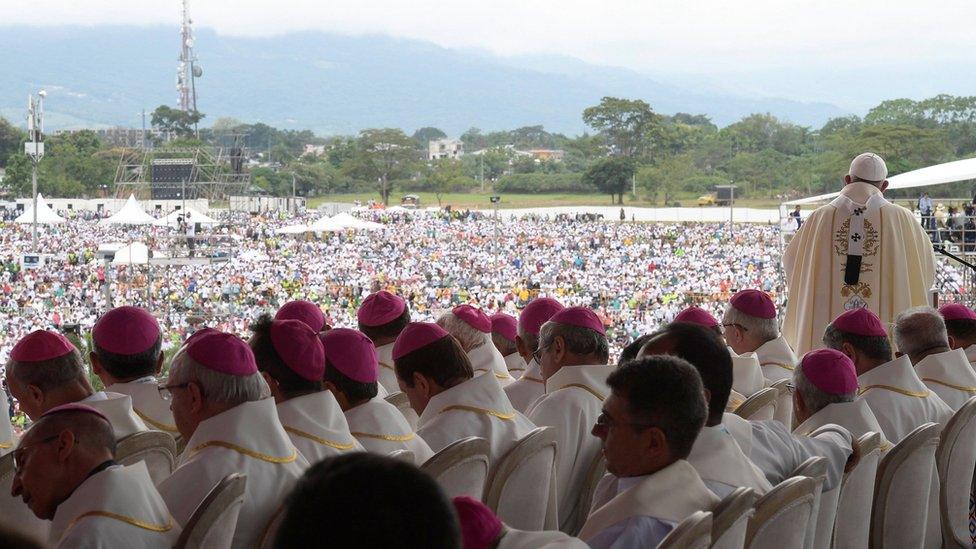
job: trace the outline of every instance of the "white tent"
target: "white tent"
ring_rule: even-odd
[[[67,221],[55,213],[46,202],[41,194],[38,194],[37,201],[37,224],[55,224]],[[25,210],[26,211],[13,221],[19,224],[28,224],[33,223],[34,209],[34,202],[32,201],[30,207]]]
[[[148,247],[144,244],[140,242],[134,242],[116,251],[115,256],[112,262],[113,265],[140,265],[148,263],[149,253]]]
[[[300,234],[308,232],[313,232],[308,225],[289,225],[275,230],[275,234]]]
[[[359,219],[346,212],[342,212],[332,217],[329,221],[336,227],[360,230],[371,230],[382,229],[384,225],[375,222],[365,221]],[[318,222],[323,222],[326,220],[322,219]]]
[[[189,207],[184,210],[175,210],[160,220],[159,223],[173,227],[179,227],[179,222],[178,218],[182,216],[189,215],[189,222],[206,226],[213,226],[221,222],[195,210]]]
[[[337,223],[331,218],[327,216],[324,216],[316,221],[311,225],[309,227],[312,232],[340,232],[346,230],[350,226]]]
[[[125,225],[158,225],[160,222],[145,212],[139,205],[133,195],[130,196],[123,207],[117,212],[108,218],[104,219],[99,222],[100,225],[118,224]]]

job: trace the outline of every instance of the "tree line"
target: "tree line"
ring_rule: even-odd
[[[886,159],[891,175],[976,154],[976,98],[941,95],[923,100],[898,99],[881,102],[863,117],[851,116],[831,119],[818,129],[796,125],[767,114],[753,114],[720,129],[706,115],[656,113],[646,101],[609,97],[584,110],[581,117],[591,131],[574,137],[546,131],[541,125],[487,132],[474,127],[460,135],[466,151],[460,159],[427,161],[427,142],[448,136],[439,128],[423,127],[409,135],[397,128],[368,128],[353,136],[321,137],[307,130],[289,130],[222,117],[206,128],[195,129],[204,116],[162,106],[153,111],[152,121],[157,148],[229,144],[234,136],[242,136],[257,167],[251,170],[253,185],[272,195],[289,195],[293,187],[302,197],[351,192],[375,192],[378,199],[388,203],[394,192],[428,191],[437,194],[487,189],[499,193],[602,192],[620,201],[635,188],[639,197],[669,204],[681,193],[706,193],[718,185],[735,183],[737,196],[790,198],[832,191],[838,187],[851,158],[864,151],[875,151]],[[110,193],[121,151],[102,143],[93,131],[78,131],[46,136],[46,155],[39,168],[40,191],[50,196],[94,196]],[[6,168],[5,191],[16,196],[30,195],[30,162],[23,153],[24,133],[0,117],[0,167]],[[561,159],[542,159],[523,152],[534,149],[563,150]],[[946,193],[970,194],[972,184],[964,182],[947,188]],[[320,154],[305,154],[305,145],[319,146]]]

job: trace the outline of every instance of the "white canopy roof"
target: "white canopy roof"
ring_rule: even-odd
[[[55,224],[67,221],[55,213],[46,202],[41,194],[38,194],[36,203],[37,207],[37,224]],[[33,223],[34,209],[35,204],[32,200],[30,207],[26,209],[24,213],[17,217],[14,222],[20,224],[24,224]]]
[[[932,166],[900,174],[889,178],[889,189],[900,189],[922,187],[968,180],[976,178],[976,157]],[[840,191],[786,202],[785,205],[791,206],[830,201],[839,194]]]
[[[283,227],[276,230],[275,231],[276,234],[300,234],[308,232],[312,232],[309,226],[300,224],[298,225],[292,225]]]
[[[189,215],[189,222],[205,225],[214,225],[219,224],[219,221],[199,212],[192,208],[188,207],[184,210],[175,210],[160,220],[159,223],[173,227],[179,226],[178,218],[182,216]]]
[[[113,215],[99,222],[100,225],[116,224],[129,225],[155,225],[160,224],[159,220],[155,219],[144,211],[139,205],[134,196],[130,194],[130,196],[123,207]]]
[[[383,228],[383,225],[375,222],[365,221],[359,219],[346,212],[341,212],[330,219],[329,221],[336,226],[342,228],[346,228],[360,230],[374,230]],[[324,222],[324,219],[320,219],[319,222]]]
[[[323,216],[308,227],[313,232],[340,232],[346,230],[349,226],[338,223],[328,216]]]
[[[148,263],[149,255],[149,251],[147,246],[140,242],[134,242],[116,251],[115,256],[112,262],[113,265],[140,265]]]

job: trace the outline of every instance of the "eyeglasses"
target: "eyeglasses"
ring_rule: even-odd
[[[635,428],[644,429],[652,427],[653,425],[648,423],[628,422],[619,422],[611,418],[604,410],[597,418],[595,424],[599,428],[608,430],[617,426],[626,425]]]
[[[736,323],[730,323],[726,324],[720,324],[723,329],[723,334],[724,332],[726,327],[734,326],[745,332],[750,331],[745,327],[740,324]]]
[[[175,389],[187,387],[190,383],[190,382],[174,385],[168,385],[164,383],[157,386],[160,398],[165,401],[169,402],[173,400],[172,390]]]
[[[536,363],[541,365],[541,358],[543,351],[547,348],[545,347],[539,347],[532,355],[536,362]]]
[[[27,455],[26,454],[27,450],[38,447],[59,438],[60,434],[52,435],[29,446],[25,447],[18,447],[13,453],[14,471],[19,474],[25,463]]]
[[[792,382],[790,382],[785,384],[786,390],[787,388],[788,393],[792,395],[796,390],[796,385]]]

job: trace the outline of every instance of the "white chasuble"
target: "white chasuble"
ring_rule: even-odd
[[[400,391],[394,367],[394,361],[392,357],[393,343],[376,347],[378,362],[378,384],[385,390],[387,394],[392,394]]]
[[[833,424],[846,428],[851,434],[856,439],[869,432],[879,433],[881,440],[881,451],[885,452],[893,446],[887,439],[883,430],[874,414],[864,399],[858,399],[852,402],[836,403],[830,404],[813,414],[793,430],[794,434],[805,437],[824,425]]]
[[[884,432],[885,437],[893,444],[897,444],[914,429],[927,422],[939,423],[944,427],[952,413],[951,408],[919,379],[907,355],[903,355],[858,376],[860,398],[866,401]]]
[[[732,359],[733,369],[733,389],[743,397],[747,398],[765,387],[766,381],[758,357],[756,353],[749,352],[739,355],[734,352],[731,347],[728,347],[729,352]]]
[[[527,365],[521,377],[517,380],[503,388],[510,401],[515,409],[521,412],[526,413],[530,405],[545,394],[545,382],[542,378],[540,366],[533,357]]]
[[[105,392],[97,392],[79,402],[97,410],[107,417],[111,423],[117,440],[134,433],[150,430],[133,409],[131,396],[107,391]]]
[[[140,462],[130,466],[114,465],[89,477],[77,487],[70,497],[58,506],[51,524],[49,543],[53,546],[67,549],[76,547],[114,549],[120,547],[137,549],[168,548],[175,544],[181,532],[180,526],[173,518],[159,493],[154,486],[144,463]]]
[[[282,502],[297,480],[308,466],[308,462],[297,451],[279,421],[273,397],[241,404],[200,423],[188,442],[174,473],[159,485],[159,490],[176,520],[183,525],[209,491],[228,474],[239,473],[247,475],[245,496],[232,546],[237,549],[257,547],[268,534],[271,522],[281,510]]]
[[[467,352],[475,377],[484,373],[493,373],[502,388],[515,380],[509,373],[506,361],[492,343],[489,337],[485,343]]]
[[[884,199],[880,190],[869,184],[859,182],[846,185],[832,202],[813,211],[788,245],[782,258],[789,294],[782,330],[787,340],[798,355],[822,346],[824,328],[841,313],[854,308],[867,307],[878,315],[883,325],[890,325],[895,315],[908,308],[928,304],[928,293],[935,279],[935,265],[931,241],[911,212]],[[844,282],[848,253],[860,251],[861,262],[857,281],[854,285]],[[863,220],[863,232],[851,229],[851,219],[857,213]]]
[[[735,488],[742,487],[752,488],[760,496],[769,491],[772,487],[761,470],[753,464],[737,443],[734,437],[722,424],[714,426],[704,426],[695,442],[687,459],[707,486],[721,498],[732,492]]]
[[[311,465],[328,457],[352,451],[363,451],[362,447],[350,433],[345,416],[331,391],[323,390],[293,398],[276,405],[279,421],[295,446]]]
[[[521,355],[517,352],[512,353],[503,357],[508,371],[514,380],[516,380],[521,377],[525,370],[526,364]]]
[[[792,379],[794,370],[798,360],[793,350],[782,335],[774,339],[766,342],[755,350],[763,374],[769,384],[782,379]]]
[[[958,410],[965,402],[976,395],[976,372],[972,368],[962,348],[946,352],[929,355],[915,365],[915,369],[918,376],[927,387],[934,392],[954,411]]]
[[[122,383],[116,383],[106,388],[105,390],[130,396],[134,413],[146,424],[149,429],[164,431],[174,436],[179,436],[170,407],[170,403],[162,399],[159,393],[156,377],[149,376],[138,380]]]
[[[397,408],[378,397],[345,411],[345,415],[351,434],[357,439],[366,451],[386,455],[398,450],[407,450],[413,452],[415,464],[419,466],[428,460],[434,453],[428,444],[412,430],[409,424]]]

